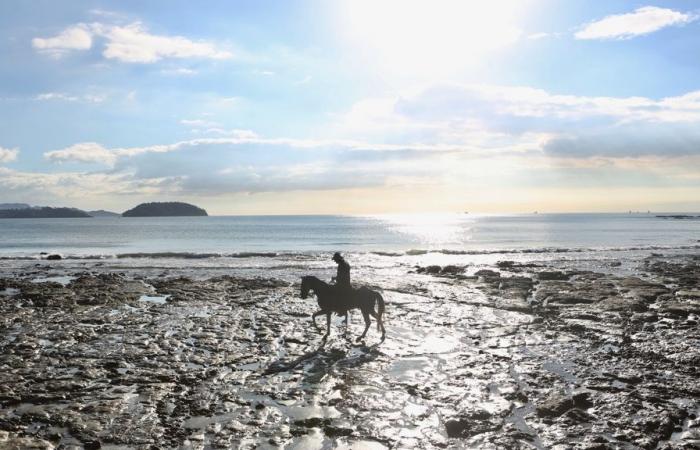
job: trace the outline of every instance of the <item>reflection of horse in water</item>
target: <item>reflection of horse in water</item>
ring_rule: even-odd
[[[385,330],[382,319],[385,308],[384,300],[379,293],[364,286],[343,294],[338,291],[336,286],[328,284],[313,276],[303,276],[301,286],[301,298],[306,299],[311,290],[316,296],[320,310],[311,315],[314,326],[318,328],[315,321],[316,316],[325,314],[327,318],[327,328],[324,340],[330,335],[330,324],[332,312],[344,316],[347,327],[349,310],[359,308],[362,312],[365,323],[364,333],[356,339],[360,341],[364,338],[370,325],[370,315],[377,320],[377,328],[382,334],[382,342],[385,337]],[[376,302],[378,311],[373,310]]]

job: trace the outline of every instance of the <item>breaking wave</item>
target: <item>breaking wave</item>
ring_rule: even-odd
[[[485,250],[473,249],[464,250],[452,249],[411,249],[404,251],[349,251],[348,254],[366,254],[389,258],[409,256],[420,256],[429,254],[462,255],[550,254],[616,252],[641,251],[649,251],[700,250],[700,244],[692,245],[670,246],[651,245],[647,246],[573,248],[559,247],[526,248],[522,249],[489,249]],[[233,258],[237,259],[254,258],[272,258],[291,259],[299,261],[321,259],[326,258],[328,252],[234,252],[230,253],[196,252],[176,252],[139,252],[108,254],[63,254],[56,252],[62,259],[71,260],[145,259],[166,259],[201,260],[218,258],[222,259]],[[47,259],[48,254],[17,254],[0,256],[0,260],[42,260]]]

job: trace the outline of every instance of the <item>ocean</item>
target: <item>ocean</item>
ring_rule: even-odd
[[[44,219],[0,219],[0,257],[38,257],[41,252],[58,253],[66,257],[98,258],[123,257],[130,255],[172,257],[252,256],[259,254],[334,252],[381,252],[403,254],[426,252],[482,253],[559,252],[563,251],[677,248],[698,245],[700,237],[700,220],[686,220],[659,218],[652,214],[552,214],[496,215],[445,214],[435,215],[340,216],[223,216],[201,217]]]
[[[137,270],[178,269],[203,276],[232,270],[243,274],[294,279],[301,273],[317,273],[330,278],[335,267],[329,258],[334,251],[344,252],[353,266],[353,273],[376,281],[389,271],[395,275],[416,266],[456,264],[469,267],[473,270],[505,260],[523,262],[544,261],[565,267],[594,268],[610,263],[617,267],[613,270],[632,272],[641,259],[656,252],[675,253],[697,252],[700,247],[700,220],[659,218],[652,214],[544,214],[498,215],[444,214],[436,215],[336,216],[232,216],[141,218],[25,219],[0,219],[0,267],[11,267],[20,261],[43,260],[47,254],[60,254],[64,260],[61,264],[88,267],[97,259],[106,269]]]

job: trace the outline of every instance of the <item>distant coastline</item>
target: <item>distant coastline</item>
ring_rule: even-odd
[[[152,202],[140,204],[133,208],[122,213],[118,213],[101,209],[97,210],[86,211],[76,208],[64,207],[33,206],[23,203],[0,203],[0,219],[28,219],[51,218],[106,218],[129,217],[174,217],[197,216],[209,216],[205,210],[194,205],[182,202]]]
[[[68,208],[62,207],[58,208],[46,207],[37,207],[33,208],[3,209],[0,209],[0,218],[12,219],[15,218],[87,218],[93,217],[86,212],[75,208]]]

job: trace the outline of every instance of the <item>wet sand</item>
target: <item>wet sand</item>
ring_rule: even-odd
[[[387,303],[387,339],[381,344],[374,324],[362,344],[353,341],[362,331],[361,315],[353,313],[348,336],[339,317],[325,346],[309,320],[316,301],[299,298],[299,285],[283,280],[214,275],[199,280],[174,271],[123,271],[96,266],[76,268],[58,262],[26,263],[0,273],[0,448],[255,448],[558,448],[604,449],[609,448],[697,448],[700,442],[700,255],[655,256],[638,261],[634,276],[616,273],[614,268],[623,262],[601,263],[592,270],[506,261],[474,271],[459,266],[406,268],[401,275],[378,283]]]

